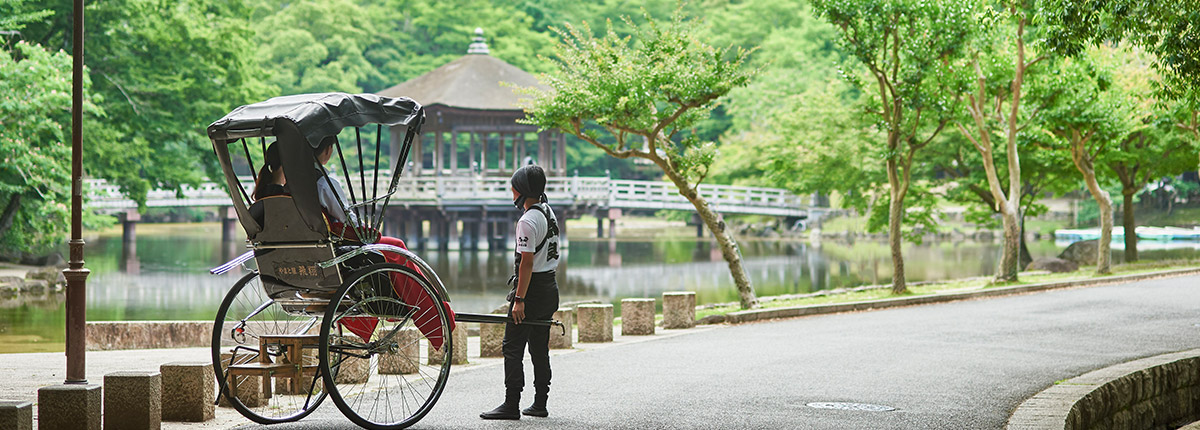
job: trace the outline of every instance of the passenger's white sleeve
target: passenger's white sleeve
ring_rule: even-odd
[[[344,204],[351,204],[346,198],[339,181],[330,174],[329,179],[335,186],[331,189],[324,176],[318,176],[317,183],[317,190],[319,202],[329,215],[337,222],[345,223],[349,214],[349,219],[355,223],[357,219],[353,212],[347,213],[338,202],[339,197]]]

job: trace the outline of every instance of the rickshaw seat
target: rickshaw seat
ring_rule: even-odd
[[[342,276],[337,267],[321,268],[317,263],[332,259],[335,255],[334,246],[328,234],[328,227],[322,223],[315,230],[305,223],[293,199],[289,196],[275,196],[259,200],[263,206],[265,220],[262,231],[250,238],[255,246],[255,255],[263,286],[271,298],[293,297],[296,293],[321,295],[333,293],[342,284]]]

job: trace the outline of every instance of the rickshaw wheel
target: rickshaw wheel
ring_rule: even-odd
[[[262,424],[270,424],[296,421],[308,415],[320,405],[327,395],[318,377],[301,379],[252,376],[236,376],[232,384],[225,378],[226,368],[231,361],[238,364],[259,362],[260,337],[274,335],[304,335],[316,332],[316,316],[289,314],[266,294],[256,271],[244,276],[233,285],[220,306],[213,326],[212,359],[217,380],[218,397],[252,421]],[[317,365],[316,350],[302,352],[305,366]],[[278,354],[268,353],[277,361]],[[267,386],[271,395],[265,396]]]
[[[449,314],[440,297],[427,279],[408,267],[391,263],[380,263],[359,270],[347,278],[327,309],[321,325],[320,365],[325,384],[333,400],[344,415],[358,425],[369,429],[396,429],[408,427],[423,418],[434,406],[444,389],[449,375],[453,348]],[[392,287],[395,279],[412,281],[432,300],[425,302],[425,309],[403,301]],[[445,342],[439,350],[421,347],[424,339],[440,338]],[[368,334],[370,339],[362,339],[359,334]]]

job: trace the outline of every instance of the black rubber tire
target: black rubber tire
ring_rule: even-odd
[[[355,271],[343,284],[330,303],[347,303],[342,306],[329,306],[321,323],[320,364],[326,387],[334,402],[344,415],[359,426],[370,429],[402,429],[417,423],[431,410],[444,390],[449,375],[453,348],[448,309],[442,305],[443,299],[427,279],[408,267],[392,263],[379,263]],[[394,293],[390,293],[392,272],[415,280],[437,305],[433,307],[439,317],[441,334],[445,340],[441,352],[441,365],[422,365],[419,353],[424,335],[417,336],[415,342],[418,349],[417,374],[410,379],[404,375],[380,374],[378,370],[380,361],[379,355],[390,346],[397,351],[398,343],[388,342],[388,333],[399,333],[407,327],[415,327],[410,318],[379,318],[380,325],[397,324],[393,327],[381,330],[378,326],[366,344],[383,342],[372,348],[356,348],[352,353],[368,356],[367,383],[337,382],[341,361],[350,356],[347,348],[339,348],[337,352],[331,353],[331,344],[336,341],[338,348],[347,345],[349,337],[343,337],[343,327],[337,323],[342,317],[405,314],[397,304],[402,303]],[[367,407],[360,407],[369,394],[373,394],[374,403]],[[396,378],[401,386],[392,389],[391,378]],[[407,409],[394,414],[391,408],[403,406]],[[411,399],[413,407],[407,410]],[[419,386],[411,382],[423,382]]]
[[[224,352],[222,343],[226,340],[237,343],[232,334],[225,332],[226,317],[238,322],[242,317],[234,318],[228,315],[231,307],[237,306],[239,312],[244,312],[247,307],[256,306],[270,300],[258,280],[258,272],[254,271],[244,276],[236,282],[227,294],[218,311],[214,322],[211,348],[213,368],[216,376],[217,394],[218,398],[224,395],[231,405],[246,418],[261,424],[273,424],[297,421],[312,413],[327,398],[327,393],[323,389],[314,396],[306,396],[303,404],[288,401],[293,407],[289,408],[277,406],[249,407],[236,397],[225,395],[232,391],[230,386],[222,388],[221,381],[225,381],[222,366],[221,353]],[[302,319],[290,317],[282,327],[277,323],[270,327],[262,327],[263,334],[285,334],[303,326],[291,323],[301,321]],[[264,318],[283,315],[281,308],[272,301],[271,305],[256,315]],[[258,329],[254,324],[245,326],[253,330]],[[256,340],[250,346],[257,349],[258,345]],[[245,338],[253,338],[255,334],[249,333]],[[281,413],[268,415],[271,410]]]

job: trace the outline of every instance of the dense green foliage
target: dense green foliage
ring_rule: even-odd
[[[967,60],[958,52],[975,52],[990,79],[988,91],[1002,94],[1011,79],[1002,62],[1013,49],[1012,40],[983,31],[1010,25],[986,10],[962,12],[983,5],[997,10],[1014,2],[797,0],[594,1],[534,0],[221,0],[89,0],[86,54],[92,106],[86,118],[85,168],[89,176],[110,179],[139,202],[151,188],[178,189],[216,173],[203,127],[236,106],[277,95],[320,91],[377,92],[424,73],[463,55],[476,27],[483,27],[492,55],[533,73],[559,74],[553,46],[568,25],[601,41],[611,36],[637,47],[643,37],[631,22],[668,20],[677,9],[695,23],[694,36],[728,60],[738,56],[755,74],[682,119],[671,142],[692,145],[674,152],[694,180],[706,175],[705,182],[784,187],[799,193],[829,194],[834,204],[871,212],[874,230],[882,229],[889,219],[888,160],[902,160],[913,143],[924,145],[908,167],[898,166],[912,178],[903,213],[906,232],[919,233],[938,225],[937,208],[947,200],[970,205],[973,220],[993,222],[987,199],[975,191],[988,190],[980,158],[960,132],[932,133],[961,112],[949,108],[963,92],[958,72]],[[1129,67],[1147,72],[1154,91],[1137,90],[1134,104],[1150,111],[1114,130],[1107,158],[1097,158],[1099,180],[1107,187],[1119,183],[1117,170],[1134,160],[1170,159],[1169,168],[1141,167],[1138,183],[1151,182],[1195,165],[1200,64],[1196,60],[1194,0],[1164,2],[1031,0],[1015,3],[1035,11],[1029,49],[1062,57],[1041,62],[1027,92],[1036,101],[1022,105],[1025,126],[1019,136],[1023,183],[1022,214],[1037,214],[1039,193],[1082,190],[1082,181],[1066,153],[1045,150],[1058,144],[1053,132],[1071,121],[1094,121],[1081,104],[1078,117],[1063,103],[1079,82],[1103,83],[1102,74],[1079,65],[1097,63],[1096,43],[1129,44],[1142,48]],[[17,77],[0,83],[11,103],[1,106],[0,135],[7,155],[42,147],[37,176],[24,177],[5,164],[0,211],[14,193],[23,193],[22,211],[0,241],[8,248],[31,249],[61,239],[63,225],[49,225],[66,201],[62,149],[69,138],[69,87],[60,80],[69,79],[72,11],[70,2],[43,0],[0,0],[0,41],[10,73],[25,73],[11,66],[28,62],[55,72],[23,77],[32,87],[12,89]],[[581,139],[568,139],[569,169],[583,175],[660,178],[660,169],[609,156],[604,150]],[[882,57],[872,67],[869,56],[881,53],[878,39],[847,38],[847,30],[885,33],[895,26],[910,28],[900,64]],[[913,91],[887,99],[900,116],[887,120],[872,69],[898,65],[897,91],[912,85]],[[606,147],[620,144],[597,123],[583,127]],[[894,147],[886,145],[888,130],[898,132]],[[993,159],[1004,181],[1004,156]],[[627,63],[639,73],[650,63]],[[612,65],[595,58],[596,69]],[[888,15],[911,21],[889,23]],[[29,203],[32,195],[48,203]],[[633,92],[630,101],[646,102]]]
[[[71,57],[61,52],[51,53],[24,42],[17,42],[12,52],[0,52],[0,248],[7,254],[15,250],[40,251],[58,243],[69,227],[68,223],[44,221],[67,219],[70,197],[70,165]],[[97,112],[89,104],[90,113]]]

